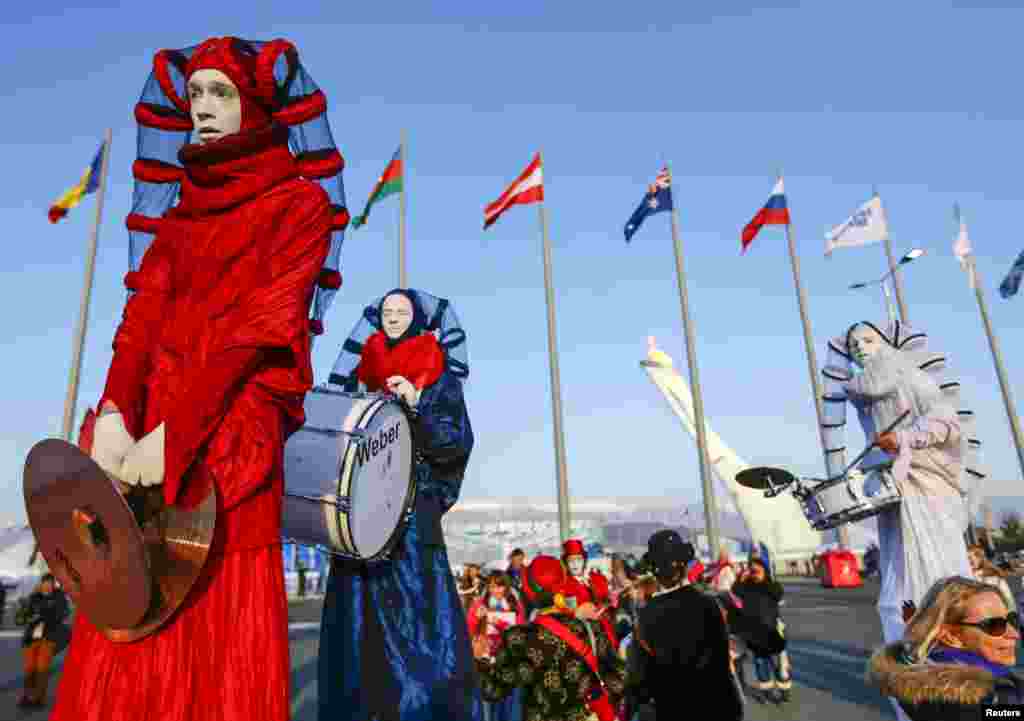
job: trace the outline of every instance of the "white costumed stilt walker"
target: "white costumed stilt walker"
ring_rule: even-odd
[[[854,405],[868,443],[909,409],[910,414],[894,431],[899,448],[894,456],[875,449],[859,467],[867,471],[866,489],[870,489],[880,473],[889,474],[903,497],[899,505],[883,511],[878,517],[882,581],[878,605],[885,643],[894,643],[903,637],[902,605],[907,600],[919,605],[928,588],[941,578],[956,575],[972,578],[964,537],[984,474],[979,470],[980,443],[974,435],[974,414],[961,405],[959,382],[947,371],[945,356],[928,348],[927,336],[895,321],[882,330],[870,322],[857,323],[843,336],[829,341],[825,377],[825,437],[829,477],[840,475],[846,464],[845,424],[847,403]],[[868,470],[889,463],[887,471]]]

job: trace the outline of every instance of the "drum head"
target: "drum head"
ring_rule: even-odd
[[[350,539],[359,558],[371,559],[385,551],[401,523],[411,501],[414,452],[409,420],[397,404],[390,402],[379,405],[364,425],[365,438],[351,447],[348,452],[345,467],[350,504],[347,516]]]
[[[150,606],[152,580],[143,537],[130,508],[114,481],[88,456],[76,447],[61,440],[49,439],[36,444],[28,455],[24,475],[24,493],[28,518],[41,552],[54,576],[90,621],[99,627],[130,628],[140,623]]]

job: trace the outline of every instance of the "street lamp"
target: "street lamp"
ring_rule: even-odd
[[[890,321],[895,323],[896,317],[896,311],[893,305],[889,288],[886,282],[893,274],[897,268],[894,268],[880,278],[876,280],[852,284],[849,290],[863,289],[878,284],[882,288],[885,302]],[[897,267],[903,266],[924,255],[926,251],[919,248],[914,248],[902,256],[897,263]]]

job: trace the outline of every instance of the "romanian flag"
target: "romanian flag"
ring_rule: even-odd
[[[780,176],[766,204],[745,227],[742,232],[742,252],[745,252],[750,244],[763,226],[768,225],[790,225],[790,220],[784,190],[783,180]]]
[[[370,196],[362,213],[353,219],[352,224],[354,229],[364,225],[368,217],[371,207],[380,200],[386,197],[399,192],[403,189],[404,174],[403,169],[403,160],[401,156],[401,148],[399,148],[377,182]]]
[[[90,166],[85,172],[78,183],[68,191],[49,208],[48,216],[51,223],[56,223],[67,215],[69,210],[78,205],[85,196],[94,192],[98,188],[102,162],[105,149],[105,141],[100,146]]]

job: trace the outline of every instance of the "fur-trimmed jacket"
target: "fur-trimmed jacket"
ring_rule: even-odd
[[[878,650],[871,657],[868,668],[868,680],[885,695],[895,698],[912,721],[975,721],[980,718],[979,707],[996,704],[1021,704],[1024,700],[1024,684],[1020,678],[1012,674],[1000,678],[986,668],[964,664],[940,663],[914,663],[905,655],[903,643],[895,643]]]

